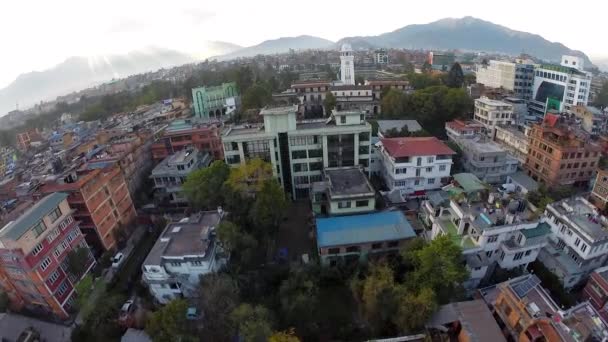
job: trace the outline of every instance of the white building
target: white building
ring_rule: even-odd
[[[165,304],[176,298],[189,297],[195,294],[199,281],[200,276],[218,271],[226,262],[226,257],[218,243],[215,233],[215,228],[219,225],[225,214],[219,208],[218,211],[201,212],[177,222],[173,222],[168,224],[148,255],[142,265],[142,280],[149,288],[150,292],[158,302]]]
[[[529,136],[531,128],[529,126],[525,126],[521,129],[515,126],[505,126],[503,127],[496,127],[496,130],[494,140],[505,148],[510,155],[516,159],[522,164],[524,164],[528,154],[529,144]]]
[[[343,85],[355,85],[355,80],[354,57],[352,48],[349,44],[345,44],[341,46],[340,57],[341,62],[340,71],[341,81]]]
[[[384,49],[379,49],[374,51],[374,63],[377,64],[388,64],[389,60],[387,51]]]
[[[511,91],[518,97],[527,100],[532,97],[532,88],[534,76],[534,66],[531,62],[523,60],[516,60],[515,62],[490,60],[488,65],[478,65],[476,74],[477,82],[483,84],[487,87],[494,88],[500,88]]]
[[[513,106],[510,104],[502,101],[490,99],[486,97],[481,97],[483,98],[475,99],[474,120],[482,124],[486,129],[489,135],[493,137],[496,127],[501,126],[510,126],[513,122]]]
[[[509,200],[507,205],[497,207],[497,202],[502,202],[496,194],[490,194],[487,200],[482,200],[483,196],[478,195],[486,190],[482,182],[470,174],[458,174],[453,177],[464,195],[461,200],[452,199],[440,201],[433,201],[434,196],[429,196],[429,200],[424,201],[421,207],[420,216],[424,223],[431,227],[431,239],[441,235],[447,235],[462,248],[470,275],[470,280],[465,283],[466,288],[476,288],[480,281],[491,274],[496,266],[506,269],[512,269],[516,268],[525,269],[529,263],[535,261],[541,249],[547,245],[547,238],[550,233],[548,225],[539,222],[531,211],[527,209],[525,200]]]
[[[588,275],[595,269],[605,264],[608,253],[608,221],[604,216],[600,215],[598,209],[585,199],[580,197],[566,199],[547,205],[545,211],[546,221],[550,225],[552,233],[549,244],[544,248],[539,257],[540,261],[559,278],[565,288],[569,288],[585,280]]]
[[[591,74],[582,70],[582,60],[573,57],[563,56],[561,65],[542,65],[535,70],[535,75],[533,89],[533,96],[532,100],[529,104],[530,111],[538,115],[544,115],[548,99],[554,99],[560,101],[558,111],[570,111],[573,106],[579,105],[586,106],[588,101],[592,79]]]
[[[200,168],[206,167],[211,163],[212,159],[208,152],[202,153],[193,147],[189,147],[175,153],[167,157],[157,165],[153,169],[149,177],[154,181],[155,190],[157,199],[161,200],[168,199],[169,202],[174,204],[187,203],[187,199],[182,191],[182,185],[190,173]]]
[[[291,193],[294,199],[308,198],[310,185],[322,180],[322,169],[329,167],[362,166],[368,171],[369,166],[371,142],[371,127],[365,120],[365,115],[359,111],[334,111],[328,119],[312,120],[297,122],[296,117],[297,106],[264,108],[260,113],[264,118],[264,125],[260,127],[251,125],[227,127],[222,134],[222,138],[226,163],[233,166],[240,165],[253,158],[260,158],[272,164],[274,175],[282,185],[286,192]]]
[[[473,174],[484,182],[494,184],[501,184],[505,182],[507,176],[516,172],[519,163],[517,159],[513,158],[503,147],[492,141],[481,136],[473,138],[457,138],[452,140],[462,149],[462,161],[465,171]]]
[[[402,196],[423,196],[427,191],[440,188],[448,182],[452,163],[452,156],[456,153],[435,137],[403,137],[399,138],[382,138],[379,143],[381,163],[381,175],[390,191],[399,190]]]

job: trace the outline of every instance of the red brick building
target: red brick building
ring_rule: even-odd
[[[68,195],[64,193],[54,193],[43,198],[18,218],[0,229],[0,286],[8,295],[12,307],[16,309],[25,307],[33,311],[48,314],[52,314],[62,319],[68,318],[68,314],[73,308],[75,296],[74,286],[94,265],[95,261],[73,216],[74,210],[69,207],[67,199]],[[66,259],[69,252],[78,248],[85,248],[88,252],[88,259],[85,264],[86,271],[80,275],[70,275]]]
[[[608,267],[601,267],[592,272],[583,290],[582,297],[588,300],[599,313],[603,319],[608,321],[608,312],[607,308],[608,300]]]
[[[223,160],[223,149],[221,141],[221,128],[214,124],[193,123],[188,120],[178,120],[173,122],[165,131],[162,137],[157,140],[152,146],[152,157],[157,163],[170,155],[189,146],[194,146],[200,151],[205,152],[209,152],[215,160]]]
[[[112,248],[116,245],[116,237],[114,231],[118,229],[124,229],[136,219],[136,212],[123,174],[119,166],[114,164],[106,168],[89,170],[82,174],[70,172],[53,182],[48,182],[42,186],[40,191],[44,194],[48,194],[56,192],[64,192],[68,194],[67,199],[71,208],[75,210],[73,217],[80,222],[80,228],[88,243],[96,254]]]

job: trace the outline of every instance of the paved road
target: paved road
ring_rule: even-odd
[[[124,260],[121,266],[124,265],[127,260],[130,256],[138,242],[140,241],[146,232],[147,228],[146,226],[138,226],[132,234],[127,242],[126,246],[123,250],[119,251],[122,252],[124,256]],[[104,272],[103,276],[106,283],[111,281],[115,274],[120,268],[116,269],[111,267],[103,271]]]

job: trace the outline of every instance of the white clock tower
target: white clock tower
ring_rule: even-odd
[[[350,44],[344,44],[341,48],[340,56],[341,62],[341,80],[342,84],[347,85],[355,85],[354,59],[353,51]]]

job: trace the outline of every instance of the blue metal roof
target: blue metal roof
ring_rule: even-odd
[[[398,211],[390,211],[376,213],[357,215],[326,218],[319,218],[316,220],[317,234],[317,243],[318,247],[325,247],[354,244],[405,239],[417,236],[416,235],[411,225],[402,212]]]
[[[66,199],[68,195],[66,193],[56,192],[45,197],[35,204],[25,212],[16,220],[0,230],[0,236],[7,237],[13,240],[17,240],[44,217],[56,208],[62,201]]]

